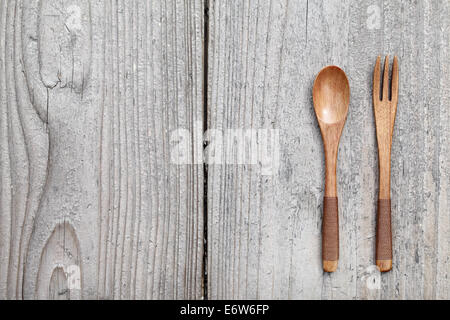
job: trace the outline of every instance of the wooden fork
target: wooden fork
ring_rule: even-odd
[[[380,61],[380,55],[377,59],[374,72],[373,95],[373,101],[377,135],[379,163],[379,192],[377,222],[376,247],[376,263],[381,272],[386,272],[392,269],[392,261],[393,257],[392,250],[391,211],[390,183],[391,153],[393,132],[396,115],[398,99],[398,89],[399,77],[398,58],[395,56],[392,69],[391,90],[391,97],[389,97],[389,56],[385,57],[382,91],[382,95],[380,98],[380,76],[381,72]]]

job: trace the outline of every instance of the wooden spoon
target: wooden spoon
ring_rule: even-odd
[[[350,97],[350,92],[349,83],[345,72],[338,67],[334,66],[328,66],[320,71],[315,81],[313,91],[313,95],[314,107],[321,131],[324,145],[326,171],[325,182],[325,192],[323,210],[322,237],[322,252],[323,268],[325,272],[333,272],[337,269],[339,257],[339,229],[338,206],[336,179],[337,158],[339,142],[346,120],[348,112]]]

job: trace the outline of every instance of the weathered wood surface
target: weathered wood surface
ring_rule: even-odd
[[[280,166],[274,175],[263,176],[258,166],[213,166],[208,169],[208,298],[228,298],[353,299],[358,298],[391,299],[448,299],[450,286],[449,160],[450,68],[450,1],[286,1],[213,1],[210,5],[209,61],[208,66],[208,128],[268,128],[279,129]],[[338,272],[324,275],[321,266],[321,224],[324,165],[321,137],[313,109],[311,95],[313,80],[322,67],[329,64],[341,66],[348,74],[351,87],[351,104],[340,147],[338,167],[338,181],[341,251]],[[378,177],[376,140],[372,100],[372,73],[377,55],[398,55],[400,60],[400,94],[392,154],[392,203],[394,254],[394,270],[382,275],[380,290],[372,281],[377,279],[374,256],[376,206]],[[224,157],[237,157],[234,149],[224,148]]]
[[[450,1],[427,1],[199,0],[133,1],[121,0],[0,0],[0,299],[181,299],[250,298],[377,299],[450,298],[449,148],[450,74]],[[348,73],[351,87],[351,105],[340,148],[338,172],[341,236],[341,257],[338,271],[332,275],[321,272],[320,237],[324,169],[322,143],[312,104],[311,92],[314,76],[326,64],[338,64]],[[371,99],[372,71],[378,54],[398,54],[400,61],[400,97],[392,151],[392,202],[394,249],[394,271],[381,276],[381,289],[377,289],[377,274],[374,265],[375,220],[378,177],[375,130]],[[261,131],[256,138],[279,140],[279,167],[262,164],[234,165],[240,156],[232,144],[223,144],[222,155],[211,148],[223,129],[275,129],[268,138]],[[207,177],[203,166],[182,163],[200,163],[202,121],[210,130],[207,157],[216,157],[217,164],[207,166]],[[262,150],[270,160],[277,152]],[[252,146],[254,135],[246,137]]]
[[[202,267],[203,253],[203,169],[195,166],[175,166],[168,160],[178,155],[171,154],[170,133],[180,127],[191,129],[203,112],[203,3],[199,1],[150,1],[0,0],[0,7],[0,180],[0,298],[111,299],[201,298],[203,293]]]

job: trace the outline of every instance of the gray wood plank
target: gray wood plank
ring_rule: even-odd
[[[202,283],[203,235],[203,167],[176,165],[172,160],[178,158],[170,136],[175,129],[184,128],[192,132],[197,119],[201,121],[203,109],[203,1],[94,1],[54,0],[32,1],[0,1],[0,177],[1,181],[0,234],[0,298],[25,299],[152,299],[201,298],[203,293]]]
[[[216,164],[208,167],[208,294],[210,298],[372,299],[449,299],[449,212],[448,207],[449,161],[448,140],[449,98],[449,1],[281,1],[210,1],[208,93],[208,129],[279,129],[280,166],[274,175],[264,175],[259,165],[236,165]],[[340,146],[338,172],[341,256],[338,272],[331,274],[322,273],[320,238],[324,170],[322,144],[312,105],[311,91],[314,77],[327,64],[339,64],[349,75],[352,95],[349,115]],[[398,55],[400,60],[400,95],[392,155],[392,206],[394,241],[394,271],[380,275],[374,266],[375,221],[378,177],[376,140],[371,98],[372,72],[376,57],[385,54]],[[223,145],[222,159],[235,159],[240,155],[234,145]]]

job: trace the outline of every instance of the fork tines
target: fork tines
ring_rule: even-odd
[[[373,91],[373,95],[374,103],[378,101],[383,101],[381,102],[390,101],[396,105],[398,100],[398,82],[399,76],[398,63],[398,59],[396,55],[394,58],[392,70],[391,87],[391,97],[389,100],[389,56],[386,56],[384,65],[383,82],[383,86],[382,95],[380,98],[380,89],[381,69],[381,58],[382,57],[378,56],[375,67],[374,76]]]

